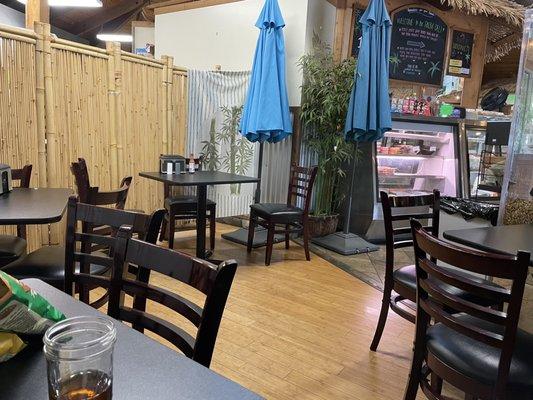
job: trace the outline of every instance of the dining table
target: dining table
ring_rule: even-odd
[[[533,255],[533,224],[521,224],[519,225],[505,225],[443,231],[443,237],[447,240],[471,247],[479,250],[508,255],[515,255],[519,251],[526,251]],[[533,258],[529,261],[533,264]]]
[[[51,304],[64,313],[66,317],[91,316],[108,318],[113,321],[117,335],[113,356],[113,400],[192,400],[211,399],[224,400],[247,399],[254,400],[262,397],[171,349],[143,334],[37,279],[24,279],[23,283],[47,299]],[[31,343],[13,358],[0,364],[0,399],[13,400],[48,399],[48,394],[46,362],[42,349],[42,341]]]
[[[7,193],[0,195],[0,225],[38,225],[58,222],[61,220],[66,208],[69,196],[73,194],[72,189],[62,188],[15,188]]]
[[[138,174],[142,177],[161,182],[170,186],[193,187],[197,187],[197,203],[196,226],[197,230],[196,241],[196,257],[203,259],[207,259],[211,255],[210,252],[206,252],[206,229],[207,187],[215,185],[255,183],[260,183],[260,178],[250,177],[242,175],[218,171],[197,171],[194,173],[181,173],[169,174],[157,172],[142,172]]]

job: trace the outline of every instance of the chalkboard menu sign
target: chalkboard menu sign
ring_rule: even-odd
[[[450,53],[450,57],[448,65],[448,74],[464,77],[471,77],[471,59],[474,43],[474,34],[472,33],[454,30],[451,36]]]
[[[353,27],[352,44],[352,48],[351,55],[356,58],[358,58],[359,52],[362,36],[362,30],[359,21],[365,10],[357,8],[354,8],[353,15]]]
[[[443,77],[447,35],[447,26],[439,16],[425,9],[417,7],[409,7],[394,14],[393,19],[390,56],[389,75],[391,79],[413,82],[425,85],[441,86]]]

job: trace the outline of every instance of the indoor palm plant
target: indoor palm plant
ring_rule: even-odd
[[[313,51],[300,59],[299,63],[303,71],[304,81],[302,87],[302,110],[301,117],[304,128],[303,132],[305,144],[318,156],[318,173],[314,192],[315,198],[313,217],[311,223],[311,231],[318,235],[323,235],[335,232],[339,216],[335,213],[340,199],[339,190],[339,184],[345,175],[343,167],[353,155],[352,146],[345,142],[343,131],[349,99],[354,79],[355,60],[351,58],[336,62],[333,57],[330,47],[326,45],[315,35],[313,39]]]

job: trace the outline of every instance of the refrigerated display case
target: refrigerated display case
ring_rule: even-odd
[[[506,224],[520,224],[533,223],[533,84],[533,10],[528,10],[525,17],[523,38],[515,104],[511,132],[509,154],[506,165],[500,210],[499,222]]]
[[[377,173],[378,181],[378,191],[385,191],[391,194],[414,194],[431,192],[435,189],[439,189],[444,196],[458,196],[458,179],[459,173],[458,168],[456,142],[453,131],[446,132],[423,130],[416,127],[404,127],[406,129],[395,129],[386,133],[383,139],[376,144]]]
[[[464,129],[466,140],[467,161],[468,163],[464,179],[467,180],[468,186],[465,194],[474,199],[491,200],[495,200],[499,199],[503,182],[503,175],[507,153],[507,147],[509,136],[509,121],[464,121]]]

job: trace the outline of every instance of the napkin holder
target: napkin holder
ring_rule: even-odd
[[[9,166],[5,164],[0,164],[0,195],[2,195],[12,191],[12,172],[10,166]]]
[[[186,161],[185,157],[177,155],[163,155],[163,153],[160,157],[160,173],[167,174],[178,174],[186,172]]]

